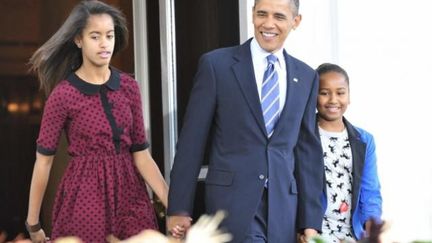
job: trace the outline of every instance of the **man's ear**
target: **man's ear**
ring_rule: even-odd
[[[293,22],[293,30],[295,30],[300,24],[302,19],[302,15],[300,14],[298,14],[298,15],[294,17]]]

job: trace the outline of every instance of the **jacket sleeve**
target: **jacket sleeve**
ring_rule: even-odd
[[[311,91],[301,126],[298,142],[295,149],[296,161],[296,171],[295,173],[299,191],[298,198],[297,221],[297,229],[300,231],[307,228],[311,228],[321,232],[322,220],[324,211],[321,202],[321,198],[323,190],[323,181],[324,171],[322,159],[322,150],[319,138],[315,132],[316,122],[316,114],[315,114],[319,81],[317,73],[315,75]]]
[[[381,218],[382,210],[382,198],[380,188],[380,184],[377,171],[377,159],[376,155],[374,137],[370,134],[364,133],[362,138],[366,143],[366,147],[365,164],[363,170],[363,175],[361,180],[360,199],[359,205],[361,212],[361,219],[362,226],[368,220],[372,218],[379,219]]]
[[[185,115],[183,125],[177,145],[177,149],[170,178],[169,200],[167,213],[170,215],[192,215],[197,178],[199,173],[204,155],[205,148],[209,132],[212,125],[216,104],[216,90],[214,70],[209,55],[204,55],[200,60]]]

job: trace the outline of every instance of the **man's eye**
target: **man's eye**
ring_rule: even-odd
[[[275,18],[279,20],[284,20],[287,18],[285,16],[281,15],[276,15]]]

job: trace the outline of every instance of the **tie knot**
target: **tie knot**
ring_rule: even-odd
[[[271,54],[267,56],[267,60],[269,64],[275,64],[275,63],[278,59],[275,55]]]

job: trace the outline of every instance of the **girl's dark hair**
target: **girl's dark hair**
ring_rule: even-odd
[[[115,43],[113,55],[127,46],[128,40],[128,31],[125,17],[121,11],[114,7],[96,0],[87,0],[76,5],[66,20],[57,32],[34,53],[30,59],[30,70],[36,72],[39,78],[40,84],[40,88],[44,90],[47,95],[51,92],[58,82],[65,78],[69,73],[78,69],[82,63],[82,52],[75,44],[74,40],[76,36],[80,35],[86,26],[88,20],[91,15],[106,14],[110,15],[113,19],[115,35]]]
[[[329,72],[335,72],[340,74],[344,76],[347,83],[349,86],[349,77],[346,71],[341,67],[335,64],[329,63],[324,63],[320,65],[319,65],[317,69],[316,70],[319,76]]]

